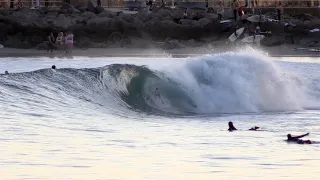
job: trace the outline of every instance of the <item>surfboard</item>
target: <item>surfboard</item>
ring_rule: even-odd
[[[249,36],[242,39],[241,41],[245,43],[251,43],[259,41],[263,39],[264,39],[265,36],[263,35],[256,35],[254,36]]]
[[[261,14],[261,18],[260,20],[260,15],[253,15],[247,18],[247,20],[251,22],[261,22],[265,21],[265,17],[262,15]]]
[[[278,22],[279,20],[268,18],[267,21],[274,22]]]
[[[232,23],[232,20],[224,20],[220,21],[220,24],[227,23]]]
[[[1,44],[0,45],[0,49],[3,48],[5,47]]]
[[[308,49],[308,52],[320,52],[320,49]]]
[[[295,51],[307,50],[307,48],[294,48],[290,50]]]
[[[231,34],[229,38],[230,41],[233,42],[239,38],[242,34],[244,31],[244,27],[240,28],[236,31],[237,36],[236,37],[235,33]]]

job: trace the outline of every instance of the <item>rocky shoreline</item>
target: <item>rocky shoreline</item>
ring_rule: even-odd
[[[31,49],[29,48],[45,49],[48,34],[52,31],[55,35],[61,31],[72,31],[75,37],[75,46],[82,49],[91,48],[116,48],[120,47],[131,48],[152,48],[171,49],[189,47],[197,47],[224,44],[226,47],[226,41],[230,34],[234,32],[235,28],[242,24],[236,23],[226,23],[222,24],[218,21],[216,13],[209,13],[203,10],[189,10],[189,19],[184,19],[182,10],[167,8],[159,8],[149,12],[142,10],[135,14],[126,14],[122,12],[112,12],[99,7],[94,7],[93,4],[88,3],[88,5],[75,7],[69,4],[65,4],[57,11],[51,11],[44,9],[31,10],[29,9],[22,9],[18,11],[10,11],[6,9],[0,10],[0,44],[10,48]],[[320,32],[310,32],[311,29],[320,28],[320,18],[309,15],[294,15],[296,16],[284,15],[286,21],[296,24],[296,27],[285,27],[284,23],[270,22],[265,22],[261,24],[261,31],[271,31],[272,35],[261,41],[262,47],[268,47],[279,46],[285,44],[292,44],[303,47],[309,47],[320,48]]]

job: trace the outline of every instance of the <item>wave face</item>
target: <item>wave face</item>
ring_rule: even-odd
[[[26,104],[30,107],[38,107],[43,106],[52,108],[59,107],[78,107],[86,103],[86,108],[98,108],[121,113],[131,111],[138,112],[163,114],[179,114],[183,115],[194,114],[245,113],[250,112],[259,112],[301,110],[307,107],[315,107],[320,97],[319,77],[301,77],[292,72],[286,71],[279,67],[279,63],[272,62],[269,58],[257,53],[250,55],[243,53],[225,53],[227,54],[208,55],[177,62],[167,67],[155,70],[147,67],[127,64],[114,64],[99,68],[87,69],[60,69],[56,70],[44,69],[32,72],[20,73],[0,76],[0,86],[1,90],[0,97],[1,103]]]

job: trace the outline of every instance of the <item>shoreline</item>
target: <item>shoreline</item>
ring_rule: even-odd
[[[159,57],[157,58],[166,57],[181,58],[201,56],[201,55],[214,54],[224,53],[232,51],[239,51],[239,47],[237,48],[228,48],[220,47],[216,48],[192,47],[188,47],[184,48],[165,50],[157,48],[144,49],[140,48],[99,48],[79,49],[77,48],[73,50],[72,57],[145,57],[143,58],[152,57]],[[11,57],[21,58],[26,57],[39,57],[62,58],[66,58],[63,52],[58,52],[57,50],[51,53],[45,50],[27,49],[5,48],[1,48],[0,51],[0,58]],[[264,47],[257,50],[263,52],[267,54],[271,57],[320,57],[320,52],[315,52],[311,53],[299,51],[292,51],[291,49],[297,46],[280,46],[278,47]],[[249,48],[253,49],[252,47],[248,46]]]

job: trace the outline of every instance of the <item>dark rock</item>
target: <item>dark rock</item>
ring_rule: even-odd
[[[86,7],[82,5],[78,5],[74,7],[82,13],[86,11]]]
[[[268,37],[262,40],[261,41],[261,45],[266,46],[279,46],[283,44],[284,42],[283,37],[279,36],[270,36],[272,37]]]
[[[152,19],[152,17],[150,13],[145,11],[140,11],[142,12],[139,12],[137,17],[143,22],[146,22]]]
[[[74,14],[79,13],[77,14],[82,13],[80,11],[70,4],[68,3],[63,3],[63,5],[59,8],[62,10],[67,10],[67,13],[71,14],[76,13]]]
[[[99,14],[105,11],[106,10],[102,7],[98,6],[96,8],[96,13]]]
[[[27,40],[29,43],[30,44],[33,46],[35,46],[39,44],[45,40],[43,36],[31,36],[27,37]]]
[[[181,19],[179,22],[180,24],[185,25],[190,25],[194,26],[197,25],[197,21],[196,20],[186,19]]]
[[[92,0],[88,0],[86,6],[86,10],[90,12],[96,13],[96,9],[94,3],[93,4]]]
[[[48,43],[43,42],[41,43],[36,46],[37,51],[38,50],[47,50],[48,48]]]
[[[33,47],[28,41],[24,41],[24,43],[23,41],[19,47],[18,45],[18,48],[25,49],[29,49]]]
[[[314,33],[309,35],[309,36],[302,37],[300,41],[300,45],[304,46],[305,47],[318,47],[320,43],[320,32],[316,33]]]
[[[134,20],[133,24],[135,28],[136,27],[138,29],[143,29],[145,25],[140,19],[136,17]]]
[[[114,43],[120,41],[122,38],[122,34],[119,32],[114,32],[107,38]]]
[[[86,11],[82,13],[81,14],[80,16],[85,18],[87,20],[98,17],[95,15],[97,14],[87,11]]]
[[[130,23],[133,23],[135,19],[132,15],[126,14],[121,14],[120,17],[123,21]]]
[[[284,43],[287,44],[294,44],[294,36],[290,34],[286,35],[285,35],[284,39]]]
[[[4,16],[6,16],[10,15],[10,11],[7,9],[0,9],[0,14]]]
[[[204,27],[208,26],[213,22],[206,18],[202,18],[198,20],[197,23],[200,27]]]
[[[101,34],[103,31],[103,33],[118,32],[123,32],[124,23],[122,20],[118,20],[110,18],[95,18],[88,21],[88,26],[94,31]]]
[[[97,16],[101,17],[112,18],[116,16],[116,14],[108,10],[107,10],[100,12]]]
[[[77,47],[82,48],[88,48],[93,45],[92,44],[92,43],[90,39],[86,37],[82,37],[78,39],[78,42]]]
[[[3,45],[6,47],[16,48],[20,48],[22,43],[18,38],[14,37],[9,37],[8,40],[7,39],[4,43],[3,41]]]

